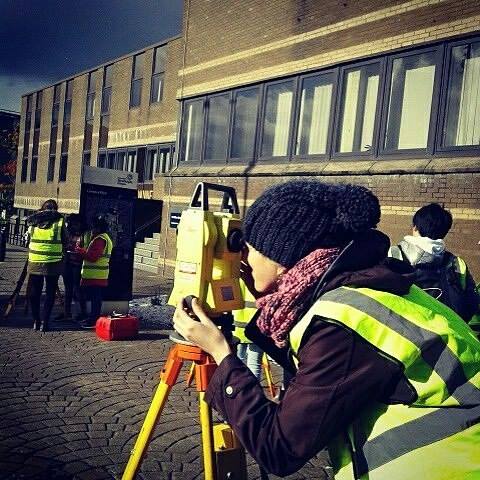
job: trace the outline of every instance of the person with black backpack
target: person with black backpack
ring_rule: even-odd
[[[412,274],[414,279],[414,283],[453,310],[468,323],[478,310],[479,300],[474,281],[463,259],[446,250],[444,239],[451,227],[453,220],[450,212],[437,203],[432,203],[421,208],[413,215],[413,228],[412,235],[406,235],[399,244],[390,248],[389,256],[409,264],[413,269]]]

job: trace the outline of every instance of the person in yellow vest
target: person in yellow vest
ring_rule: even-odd
[[[337,480],[422,480],[480,479],[480,343],[466,323],[450,309],[412,283],[411,279],[394,269],[402,263],[386,259],[390,243],[388,237],[375,228],[380,219],[380,205],[375,195],[364,187],[311,181],[290,181],[267,190],[248,209],[244,222],[244,233],[255,289],[264,294],[256,303],[261,312],[246,328],[246,335],[294,375],[282,400],[277,404],[266,398],[258,381],[232,351],[225,338],[196,301],[192,303],[193,312],[201,322],[194,321],[180,301],[174,315],[174,327],[180,334],[212,355],[218,365],[206,393],[206,401],[224,417],[251,455],[267,471],[283,477],[295,472],[324,447],[328,448]]]
[[[59,276],[63,271],[64,246],[65,240],[64,221],[62,216],[58,211],[58,206],[56,200],[50,199],[43,203],[40,210],[27,218],[28,232],[28,263],[27,270],[29,277],[27,289],[33,318],[33,329],[47,332],[51,312],[54,305]],[[41,295],[44,283],[46,292],[42,317],[40,311]]]
[[[453,220],[451,213],[438,203],[432,203],[419,208],[413,216],[412,235],[406,235],[400,243],[391,247],[388,255],[402,261],[412,268],[414,283],[452,309],[468,323],[477,312],[480,299],[476,291],[475,283],[464,260],[448,251],[444,239],[452,226]]]
[[[97,320],[101,313],[103,298],[103,291],[108,286],[109,268],[110,258],[113,246],[112,240],[108,234],[108,223],[103,215],[97,215],[92,219],[91,231],[85,235],[85,243],[88,248],[77,248],[75,252],[83,258],[81,273],[81,279],[80,284],[84,291],[86,298],[90,298],[91,304],[90,314],[86,320],[80,324],[82,328],[94,328]]]

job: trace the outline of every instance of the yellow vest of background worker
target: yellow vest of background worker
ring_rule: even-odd
[[[235,330],[234,331],[234,336],[240,340],[240,343],[252,343],[245,335],[245,328],[254,315],[257,311],[255,299],[246,286],[243,280],[241,278],[239,281],[241,294],[244,299],[245,305],[244,309],[238,310],[234,310],[233,313]]]
[[[362,412],[350,426],[329,445],[336,480],[420,480],[441,480],[480,479],[480,343],[465,322],[451,310],[417,287],[412,286],[408,295],[402,297],[366,288],[340,287],[321,296],[290,333],[290,343],[293,353],[297,354],[304,334],[314,316],[318,315],[357,333],[378,351],[403,367],[405,376],[418,396],[410,405],[373,403]]]
[[[109,273],[109,266],[110,258],[113,246],[112,240],[110,239],[109,235],[105,233],[101,233],[93,238],[92,239],[89,244],[93,243],[97,238],[101,238],[105,240],[106,244],[103,251],[102,256],[95,262],[90,262],[84,259],[82,264],[81,277],[84,279],[101,279],[103,280],[108,279]]]
[[[28,230],[30,236],[29,247],[28,261],[32,263],[50,263],[62,261],[63,256],[63,252],[62,237],[61,233],[63,225],[63,219],[59,219],[48,228],[43,228],[31,226]]]

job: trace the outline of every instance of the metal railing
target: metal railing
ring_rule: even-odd
[[[26,235],[28,227],[22,222],[6,223],[5,225],[7,232],[6,231],[7,237],[7,244],[23,247],[27,247],[27,243]]]
[[[160,222],[163,214],[159,214],[148,221],[135,230],[135,242],[142,242],[146,237],[151,235],[156,232],[159,232]]]

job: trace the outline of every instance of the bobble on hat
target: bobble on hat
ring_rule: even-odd
[[[266,190],[254,203],[247,212],[244,223],[245,240],[265,256],[285,267],[290,268],[315,249],[346,245],[356,234],[376,227],[380,219],[380,206],[377,198],[368,188],[352,185],[328,184],[315,181],[289,181]]]

